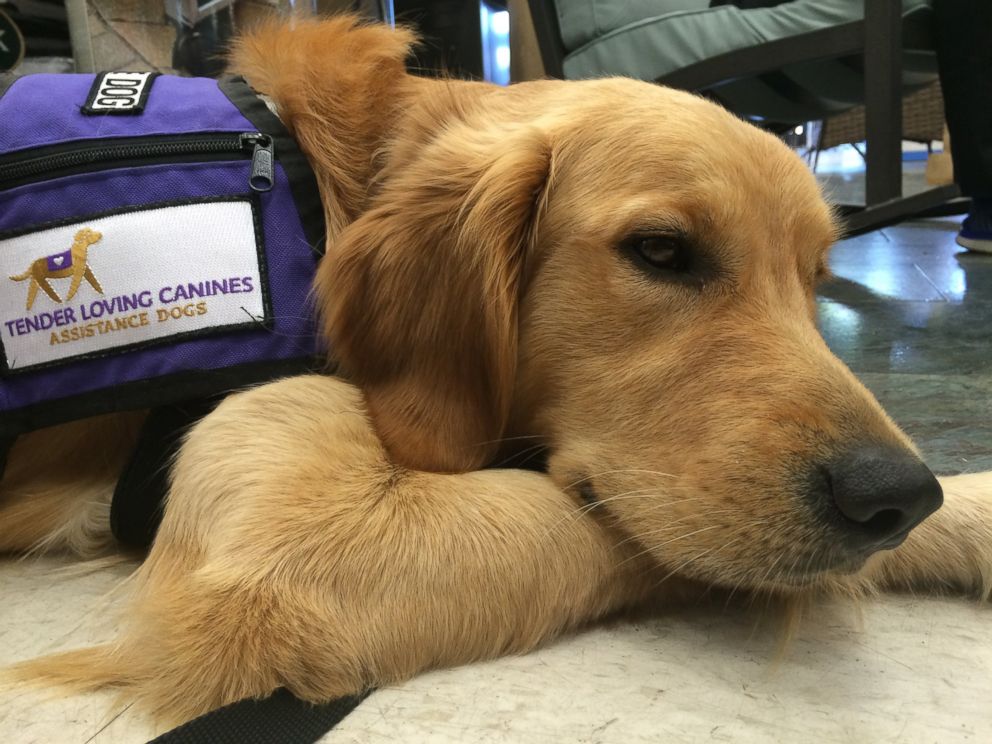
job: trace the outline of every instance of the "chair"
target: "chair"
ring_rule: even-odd
[[[708,0],[531,0],[527,1],[546,75],[563,79],[623,75],[699,92],[767,128],[780,132],[805,121],[820,120],[864,104],[867,146],[866,205],[840,205],[849,235],[865,232],[915,216],[961,213],[968,206],[955,185],[941,186],[910,197],[902,197],[901,142],[902,96],[937,80],[930,0],[795,0],[765,8],[742,9],[732,5],[710,6]]]

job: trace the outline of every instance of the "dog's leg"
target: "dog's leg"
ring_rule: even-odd
[[[38,281],[33,275],[30,280],[29,284],[26,308],[29,312],[31,310],[36,299],[39,287]]]
[[[895,550],[877,554],[866,567],[865,575],[888,587],[907,589],[945,590],[971,593],[987,600],[992,598],[992,471],[941,478],[945,496],[945,505],[910,533],[904,544]]]
[[[54,302],[61,304],[62,300],[52,286],[48,283],[47,278],[43,275],[39,275],[35,277],[35,283],[32,284],[32,288],[35,296],[38,293],[35,285],[39,286]],[[33,304],[34,296],[33,296],[29,295],[29,305],[28,309],[30,309],[30,304]]]
[[[76,267],[72,275],[70,286],[66,295],[65,300],[68,301],[74,298],[81,284],[84,274],[80,267]]]
[[[87,280],[94,290],[101,294],[103,294],[102,288],[98,280],[97,280],[90,267],[87,265],[83,273],[83,277]],[[78,284],[76,288],[78,291]]]
[[[619,542],[542,474],[500,469],[451,476],[410,471],[392,465],[369,422],[359,390],[337,379],[310,376],[285,380],[230,397],[195,427],[179,455],[164,519],[149,558],[136,575],[134,599],[124,614],[126,625],[118,643],[25,663],[17,674],[82,689],[114,685],[128,698],[172,721],[184,719],[244,696],[263,696],[282,684],[304,699],[318,701],[407,678],[423,670],[526,651],[563,631],[634,601],[649,582],[643,566],[615,545]]]
[[[85,262],[85,258],[75,260],[82,262],[82,269],[77,269],[73,272],[71,284],[65,299],[67,301],[71,300],[77,293],[84,277],[96,292],[103,294],[102,288],[89,266]]]
[[[0,486],[0,552],[22,552],[36,550],[68,550],[86,558],[105,552],[112,542],[109,525],[109,506],[118,475],[131,452],[144,413],[108,415],[41,430],[21,436],[13,445]]]

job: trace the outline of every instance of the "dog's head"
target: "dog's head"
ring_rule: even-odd
[[[404,82],[398,112],[379,146],[382,158],[367,205],[330,243],[318,276],[317,294],[335,354],[366,395],[378,430],[395,460],[415,468],[454,471],[482,467],[517,447],[546,446],[551,477],[637,541],[667,568],[710,581],[779,586],[800,584],[821,573],[853,571],[876,549],[894,546],[941,502],[940,488],[909,442],[855,377],[827,348],[815,326],[814,286],[827,274],[826,257],[837,228],[808,168],[778,140],[698,97],[636,81],[539,82],[502,89],[474,84],[413,80]]]
[[[73,240],[74,243],[86,245],[91,245],[101,240],[103,234],[90,228],[82,228],[75,233]]]

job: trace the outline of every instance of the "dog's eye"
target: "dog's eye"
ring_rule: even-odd
[[[655,274],[684,274],[690,270],[690,255],[684,240],[680,237],[667,235],[637,235],[626,239],[621,245],[621,250],[642,269]]]

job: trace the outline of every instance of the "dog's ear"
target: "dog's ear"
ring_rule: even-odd
[[[517,308],[526,256],[531,247],[551,161],[547,139],[538,129],[479,130],[462,125],[448,128],[404,165],[390,167],[372,207],[333,241],[317,275],[316,290],[332,352],[349,378],[363,389],[378,432],[397,463],[419,469],[451,472],[473,469],[488,463],[496,452],[509,414],[517,361]]]

